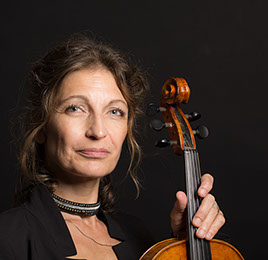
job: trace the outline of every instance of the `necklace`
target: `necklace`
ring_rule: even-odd
[[[95,215],[97,214],[100,207],[100,202],[99,202],[92,204],[87,204],[70,201],[62,198],[52,193],[51,194],[53,199],[56,204],[60,210],[64,211],[71,214],[74,214],[82,216],[90,216]]]
[[[95,243],[101,246],[111,247],[114,245],[108,244],[106,244],[98,242],[96,240],[82,232],[82,230],[75,224],[71,221],[67,219],[64,220],[70,222],[74,227],[75,225],[75,227],[81,234],[89,239]]]

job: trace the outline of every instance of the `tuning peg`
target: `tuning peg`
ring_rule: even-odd
[[[163,129],[165,127],[169,128],[173,126],[172,123],[164,123],[161,121],[157,119],[154,119],[150,121],[150,124],[151,128],[155,129],[153,130],[159,131]]]
[[[193,130],[193,133],[197,135],[199,137],[197,138],[203,139],[208,137],[209,133],[209,131],[207,127],[203,125],[200,125],[197,129]]]
[[[160,147],[161,148],[176,144],[177,144],[177,141],[169,141],[168,139],[164,138],[162,139],[157,141],[155,144],[156,147]]]
[[[192,112],[189,114],[185,114],[185,115],[188,120],[189,121],[193,121],[197,120],[201,118],[201,114],[197,112]]]
[[[162,112],[166,111],[166,108],[157,106],[156,104],[152,103],[150,103],[147,107],[146,112],[147,116],[151,117],[158,113],[158,112]]]

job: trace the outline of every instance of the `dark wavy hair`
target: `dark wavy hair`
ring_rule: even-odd
[[[127,144],[131,156],[128,171],[136,186],[138,195],[139,191],[139,182],[136,174],[136,170],[141,158],[141,150],[135,138],[137,116],[143,113],[141,107],[148,86],[146,78],[139,68],[135,65],[119,51],[113,48],[107,44],[95,39],[90,38],[84,34],[74,34],[71,37],[60,43],[50,50],[41,58],[33,64],[32,68],[29,73],[26,86],[27,97],[24,109],[20,116],[19,121],[21,125],[20,132],[20,147],[19,160],[21,172],[18,183],[15,202],[18,204],[25,199],[25,195],[31,186],[40,183],[45,184],[52,192],[57,180],[53,177],[45,167],[43,145],[37,142],[37,136],[47,123],[64,78],[71,73],[86,68],[90,68],[94,69],[103,68],[111,72],[115,79],[118,87],[127,102],[129,110],[128,119]],[[112,191],[111,176],[107,175],[101,179],[99,193],[102,204],[102,209],[107,212],[112,211],[114,206],[115,197]]]

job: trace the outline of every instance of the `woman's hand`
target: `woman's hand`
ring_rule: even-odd
[[[213,177],[209,174],[204,174],[201,179],[201,184],[198,190],[198,195],[203,199],[201,204],[192,221],[192,224],[198,228],[196,232],[197,237],[204,238],[208,240],[212,239],[225,222],[224,216],[222,212],[219,208],[215,200],[214,196],[209,193],[213,186]],[[187,198],[185,193],[179,190],[176,195],[177,200],[176,201],[170,215],[171,219],[171,226],[174,234],[176,237],[179,233],[184,231],[186,226],[186,212]]]

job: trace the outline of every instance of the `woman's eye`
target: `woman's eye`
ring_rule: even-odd
[[[71,105],[67,107],[66,112],[79,112],[83,111],[83,108],[81,106],[75,105]]]
[[[111,111],[109,112],[113,115],[123,117],[125,114],[126,113],[122,110],[118,108],[116,109],[109,110]]]

